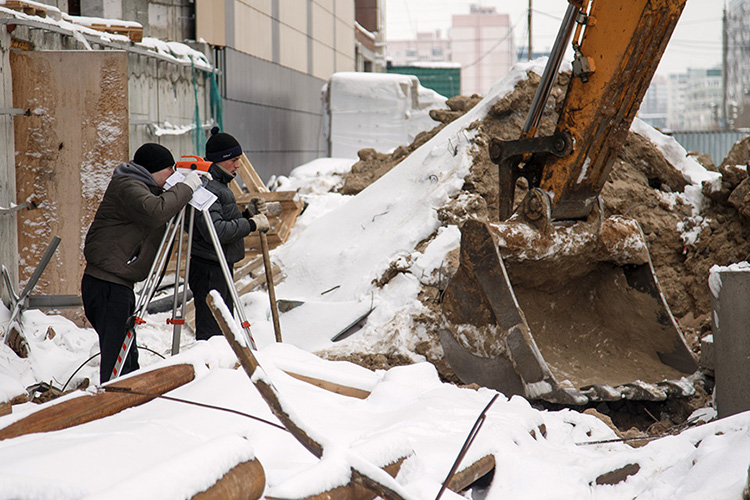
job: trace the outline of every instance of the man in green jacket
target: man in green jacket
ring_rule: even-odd
[[[156,255],[168,221],[187,205],[196,189],[202,184],[198,172],[192,172],[168,190],[163,189],[167,180],[174,172],[175,160],[167,148],[155,143],[146,143],[137,150],[132,161],[117,165],[85,239],[84,255],[87,262],[81,285],[82,297],[86,316],[98,334],[101,355],[100,383],[109,380],[128,328],[128,322],[134,313],[135,301],[133,286],[146,278]],[[139,368],[137,350],[134,338],[132,346],[120,374],[128,373]]]

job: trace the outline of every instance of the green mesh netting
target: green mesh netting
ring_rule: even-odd
[[[222,98],[219,91],[216,72],[212,72],[210,75],[210,102],[211,114],[219,129],[223,131],[223,109]]]

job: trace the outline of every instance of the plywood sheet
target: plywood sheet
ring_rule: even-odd
[[[126,53],[117,51],[24,51],[12,50],[10,56],[14,107],[31,110],[31,116],[18,116],[14,118],[16,161],[16,199],[22,201],[34,194],[39,202],[39,209],[18,213],[19,280],[22,287],[33,272],[53,237],[58,236],[63,240],[33,293],[56,294],[78,294],[84,265],[83,248],[85,235],[116,165],[128,159],[128,66]]]

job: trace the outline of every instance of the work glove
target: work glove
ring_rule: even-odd
[[[191,188],[193,192],[199,188],[202,184],[202,176],[198,172],[194,170],[187,174],[181,182],[187,184]]]
[[[258,214],[248,219],[255,224],[256,231],[265,233],[269,231],[270,227],[267,217],[263,214]]]
[[[211,174],[207,171],[199,170],[194,170],[190,171],[196,173],[202,177],[207,181],[213,180],[213,178]]]
[[[251,202],[255,208],[255,212],[261,214],[266,215],[268,214],[268,210],[266,202],[263,198],[258,197],[251,199]]]

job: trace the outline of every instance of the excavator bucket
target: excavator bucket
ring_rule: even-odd
[[[469,219],[462,227],[460,266],[442,297],[446,328],[439,332],[446,358],[461,380],[493,388],[508,395],[515,394],[562,404],[583,405],[593,401],[628,399],[653,401],[692,394],[693,388],[685,377],[697,371],[696,361],[666,303],[657,282],[642,231],[636,221],[622,217],[602,218],[600,206],[584,221],[551,222],[546,216],[528,218],[521,209],[505,222],[493,225]],[[541,190],[531,190],[524,206],[549,203]]]

